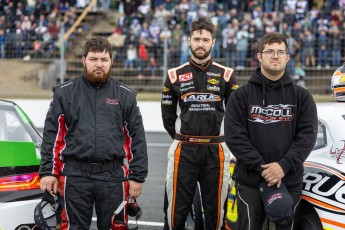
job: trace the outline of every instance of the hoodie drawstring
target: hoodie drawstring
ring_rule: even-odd
[[[280,81],[281,86],[283,93],[283,100],[285,106],[285,92],[284,87],[281,79]]]
[[[264,107],[265,105],[265,81],[261,81],[263,82],[262,91],[263,89],[263,98],[262,101]]]

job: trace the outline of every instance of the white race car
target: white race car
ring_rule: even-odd
[[[301,222],[303,229],[331,229],[336,230],[345,229],[345,103],[318,103],[317,106],[319,123],[318,128],[317,142],[312,152],[307,159],[304,164],[305,171],[303,179]]]
[[[0,153],[1,157],[0,164],[0,230],[9,230],[32,229],[34,226],[34,208],[41,199],[42,195],[40,188],[38,171],[40,162],[40,153],[39,149],[41,143],[42,137],[31,121],[20,107],[14,103],[9,101],[0,100]]]

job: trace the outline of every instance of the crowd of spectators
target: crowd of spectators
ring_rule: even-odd
[[[190,51],[187,42],[189,24],[198,16],[209,16],[214,23],[216,43],[212,51],[212,56],[215,60],[228,66],[240,69],[257,66],[256,56],[257,40],[267,32],[278,31],[287,36],[290,52],[289,71],[294,75],[296,61],[302,67],[328,68],[341,65],[342,59],[345,55],[345,23],[344,19],[345,5],[345,0],[248,0],[244,1],[234,0],[223,1],[219,0],[98,0],[98,4],[104,9],[112,7],[117,17],[115,33],[125,37],[121,50],[114,57],[123,62],[124,68],[150,69],[154,75],[156,69],[163,65],[164,43],[168,48],[168,67],[177,66],[189,60]],[[0,58],[22,58],[28,55],[29,50],[33,50],[36,55],[47,56],[56,49],[56,44],[59,38],[59,28],[63,24],[66,32],[76,19],[75,8],[85,8],[91,0],[0,0]]]
[[[124,47],[132,52],[117,52],[119,60],[127,60],[124,66],[130,68],[136,67],[140,69],[147,68],[150,58],[157,60],[158,65],[162,66],[164,41],[167,38],[169,51],[168,60],[169,67],[178,65],[187,61],[190,54],[187,39],[189,26],[193,19],[199,16],[210,16],[215,25],[215,33],[216,43],[212,52],[212,57],[225,65],[239,69],[257,66],[256,55],[257,40],[268,32],[277,31],[283,33],[288,39],[291,59],[288,65],[289,71],[294,75],[296,61],[303,68],[307,67],[324,68],[328,69],[332,66],[341,66],[341,57],[344,57],[345,25],[344,18],[345,0],[252,0],[244,1],[232,0],[226,1],[204,0],[124,0],[116,2],[116,9],[119,15],[115,32],[126,36]]]
[[[70,7],[70,2],[68,1],[31,0],[19,1],[21,0],[0,0],[0,58],[24,58],[31,55],[35,57],[52,57],[56,48],[59,37],[60,26],[64,26],[65,30],[71,27],[76,17],[72,7]]]

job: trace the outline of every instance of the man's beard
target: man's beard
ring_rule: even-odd
[[[206,58],[210,55],[211,51],[211,49],[207,50],[204,49],[204,54],[201,55],[197,53],[197,50],[195,50],[191,49],[191,51],[193,55],[196,59],[202,60]],[[198,48],[201,49],[203,48]]]
[[[85,65],[84,68],[84,73],[87,79],[93,83],[97,85],[99,84],[103,84],[103,83],[107,82],[110,77],[111,73],[111,67],[108,72],[104,72],[103,68],[101,74],[97,74],[96,71],[88,71],[87,67]]]

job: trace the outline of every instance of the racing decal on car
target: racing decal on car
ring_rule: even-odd
[[[293,110],[292,108],[296,106],[294,105],[287,105],[280,104],[276,105],[269,105],[266,107],[259,105],[252,105],[250,106],[249,117],[251,118],[247,119],[252,122],[256,122],[266,124],[274,123],[279,122],[288,122],[292,121],[294,117]]]
[[[345,176],[343,172],[337,169],[330,167],[326,165],[314,162],[305,162],[304,164],[305,170],[303,178],[302,198],[313,204],[315,206],[325,211],[330,212],[341,215],[345,215],[345,200],[344,196],[345,192]]]
[[[220,96],[210,93],[199,93],[191,92],[193,93],[188,93],[181,96],[181,98],[183,101],[184,102],[210,102],[221,101],[221,100]]]
[[[180,82],[183,82],[192,80],[193,78],[192,72],[191,72],[181,75],[178,76]]]
[[[342,158],[345,158],[345,140],[341,140],[343,143],[344,141],[344,147],[340,149],[339,148],[335,148],[333,151],[333,146],[331,147],[330,152],[332,158],[336,158],[336,163],[339,164],[343,164],[343,162],[341,162]]]

